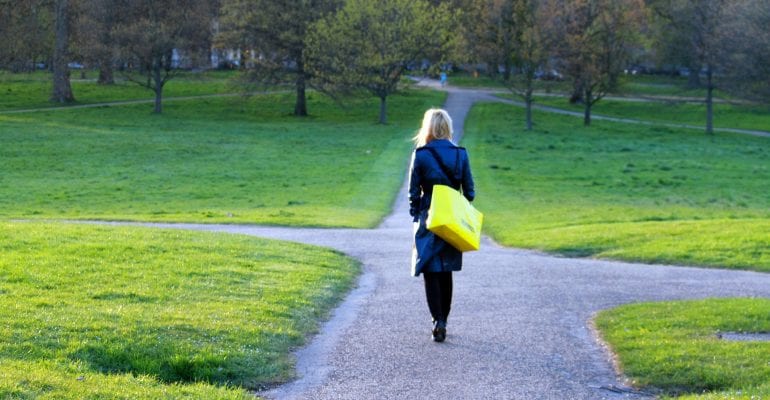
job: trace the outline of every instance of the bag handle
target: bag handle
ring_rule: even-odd
[[[448,168],[443,162],[435,149],[430,147],[425,147],[433,156],[436,160],[442,170],[449,180],[453,187],[457,187],[456,191],[460,189],[461,184],[455,176],[455,173]],[[459,164],[459,155],[460,149],[456,147],[457,153],[457,158],[455,166],[455,171]]]

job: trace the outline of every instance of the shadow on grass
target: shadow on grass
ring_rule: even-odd
[[[178,325],[172,327],[128,333],[124,335],[105,332],[104,339],[96,343],[88,343],[67,355],[70,360],[83,363],[96,372],[106,374],[126,374],[151,376],[165,383],[189,383],[202,382],[220,385],[236,385],[254,389],[273,382],[260,382],[258,377],[264,373],[263,368],[280,370],[282,362],[277,355],[269,351],[261,351],[241,346],[234,348],[228,345],[228,333],[220,331],[201,330],[188,325]]]
[[[559,247],[553,250],[560,255],[564,257],[571,258],[589,258],[594,256],[606,250],[607,249],[599,247],[583,246],[579,246],[575,247]]]

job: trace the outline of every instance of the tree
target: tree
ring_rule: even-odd
[[[686,1],[672,0],[646,0],[650,14],[651,25],[653,32],[653,44],[658,64],[663,64],[671,68],[680,66],[685,67],[691,72],[688,76],[688,87],[693,88],[701,88],[700,74],[692,72],[700,71],[701,67],[691,39],[694,35],[693,29],[697,29],[693,23],[691,7],[684,7]]]
[[[49,63],[52,55],[53,31],[53,8],[51,0],[0,0],[0,37],[5,39],[0,41],[0,68],[8,68],[14,72],[29,71],[34,69],[37,62]]]
[[[307,64],[314,74],[320,78],[325,87],[335,91],[342,91],[354,89],[364,89],[380,99],[379,123],[387,123],[387,97],[397,91],[404,72],[410,66],[427,59],[439,59],[450,41],[450,31],[452,15],[447,5],[432,6],[424,0],[350,0],[337,13],[322,19],[313,25],[308,41]]]
[[[558,53],[567,73],[572,79],[575,94],[572,100],[584,102],[584,125],[589,126],[591,122],[591,109],[594,104],[602,99],[614,86],[628,59],[631,44],[641,22],[643,6],[642,0],[565,0],[563,6],[557,15],[558,25],[562,27],[559,33],[560,46]]]
[[[552,46],[547,27],[549,23],[540,0],[474,0],[474,5],[471,9],[476,10],[478,21],[471,21],[470,25],[474,27],[468,31],[468,43],[474,43],[473,47],[481,50],[481,56],[493,63],[487,67],[492,70],[503,69],[501,80],[504,85],[515,94],[521,97],[525,102],[526,124],[527,130],[532,130],[532,112],[534,85],[537,71],[547,66]]]
[[[79,9],[76,30],[77,43],[84,61],[99,68],[98,84],[108,85],[114,83],[113,67],[116,48],[112,27],[119,22],[119,18],[125,10],[121,10],[119,0],[78,0]]]
[[[720,69],[724,74],[722,79],[726,82],[723,89],[739,96],[765,102],[770,102],[770,50],[770,32],[767,28],[770,24],[770,3],[763,0],[747,0],[740,2],[735,2],[729,5],[725,12],[725,23],[721,30],[722,34],[720,46],[722,50]]]
[[[513,20],[514,15],[513,8],[515,0],[471,0],[463,15],[464,22],[462,26],[465,46],[469,60],[486,64],[489,75],[495,77],[502,71],[502,81],[509,82],[512,71],[513,53],[517,50],[514,43],[517,27]]]
[[[202,53],[208,53],[207,45],[210,41],[212,19],[211,2],[204,0],[120,0],[120,9],[124,11],[123,17],[115,24],[112,32],[120,62],[128,66],[126,78],[152,90],[155,94],[154,113],[162,113],[162,94],[165,84],[178,74],[182,56],[193,57]],[[133,73],[138,72],[141,79]]]
[[[553,44],[548,29],[549,23],[539,0],[515,0],[512,9],[513,16],[512,18],[515,29],[514,41],[513,65],[519,71],[518,79],[511,80],[508,85],[509,89],[524,99],[526,110],[526,130],[532,130],[532,112],[534,83],[538,69],[545,69],[552,54],[552,48]]]
[[[75,100],[72,91],[70,83],[70,74],[68,66],[69,60],[70,20],[70,0],[56,0],[54,13],[55,17],[54,50],[52,62],[53,70],[53,85],[51,101],[62,103],[72,102]]]
[[[501,68],[503,73],[499,77],[504,86],[524,100],[527,130],[532,130],[532,106],[534,102],[534,84],[538,70],[545,68],[552,51],[552,47],[547,28],[549,21],[540,0],[473,0],[465,15],[467,28],[464,33],[466,48],[471,59],[477,61],[485,61],[488,69],[494,77]]]
[[[65,103],[75,101],[70,83],[68,66],[70,54],[69,50],[73,7],[70,0],[21,0],[19,1],[0,1],[0,34],[9,40],[0,41],[0,65],[9,66],[14,72],[35,69],[37,61],[50,61],[53,72],[53,82],[50,101]]]
[[[663,17],[667,22],[666,29],[662,32],[667,33],[667,38],[674,37],[678,38],[674,43],[678,44],[677,50],[686,57],[689,62],[690,76],[700,76],[701,70],[705,71],[706,85],[706,130],[707,134],[713,134],[713,92],[716,87],[714,72],[723,57],[723,43],[722,34],[726,20],[726,6],[730,3],[725,0],[656,0],[651,2],[656,14]]]
[[[697,59],[701,65],[705,67],[706,71],[706,134],[713,134],[713,92],[716,87],[714,79],[714,71],[719,62],[720,45],[719,32],[726,4],[726,0],[703,0],[697,2],[694,15],[695,23],[699,28],[694,30],[693,41]],[[690,71],[698,75],[699,71]]]
[[[296,93],[294,116],[307,116],[306,89],[313,77],[309,70],[305,67],[305,53],[307,46],[307,35],[309,26],[325,15],[339,8],[342,0],[301,0],[285,1],[263,0],[223,0],[221,26],[222,32],[219,37],[219,42],[238,48],[255,50],[259,56],[252,59],[253,65],[251,81],[268,84],[291,82],[295,86]]]

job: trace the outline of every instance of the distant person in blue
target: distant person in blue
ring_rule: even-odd
[[[468,155],[464,148],[456,146],[453,142],[452,122],[448,113],[441,109],[430,109],[425,113],[421,129],[414,138],[416,146],[411,162],[409,184],[409,199],[410,211],[414,224],[414,242],[412,262],[412,276],[423,275],[428,306],[433,319],[432,337],[435,342],[443,342],[446,337],[447,321],[451,306],[453,289],[452,272],[462,270],[462,253],[427,229],[426,224],[433,188],[437,184],[446,185],[462,191],[463,195],[470,201],[474,199],[475,193]],[[443,171],[451,172],[451,177]]]
[[[442,87],[446,86],[447,80],[447,75],[445,71],[442,71],[440,74],[440,82]]]

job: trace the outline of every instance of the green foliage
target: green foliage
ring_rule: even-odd
[[[348,108],[343,110],[326,98],[314,94],[310,100],[320,116],[299,120],[283,112],[291,101],[290,94],[257,96],[249,100],[222,98],[169,103],[166,115],[150,117],[145,105],[6,115],[0,115],[0,157],[3,161],[0,176],[0,218],[56,218],[280,224],[285,225],[373,227],[387,214],[405,173],[413,134],[425,109],[443,103],[443,94],[429,91],[411,91],[393,98],[394,123],[386,127],[372,124],[371,100],[351,100]]]
[[[290,378],[292,369],[289,350],[300,345],[350,286],[359,268],[355,262],[334,252],[310,246],[231,235],[155,229],[42,223],[4,223],[0,223],[0,367],[0,398],[246,398],[246,392],[231,385],[253,388]]]
[[[338,12],[318,21],[312,28],[308,40],[306,59],[309,69],[324,82],[326,87],[333,91],[343,91],[353,89],[364,89],[381,100],[380,124],[386,122],[385,99],[397,91],[403,74],[409,65],[440,54],[443,47],[449,42],[451,14],[447,5],[431,6],[426,0],[349,0]]]
[[[519,109],[500,104],[484,104],[473,109],[466,124],[465,145],[469,148],[478,190],[478,206],[485,214],[485,231],[504,245],[540,249],[575,256],[590,256],[640,261],[751,269],[770,271],[770,199],[767,195],[767,184],[770,180],[770,154],[767,150],[767,139],[742,135],[725,134],[710,138],[699,132],[604,122],[592,128],[575,128],[575,118],[543,113],[537,117],[540,122],[532,133],[523,131],[523,116]]]
[[[602,312],[596,317],[596,324],[605,339],[617,355],[621,369],[635,386],[660,389],[670,395],[716,391],[702,396],[692,395],[684,398],[691,399],[745,399],[764,398],[770,394],[770,388],[767,384],[770,379],[770,342],[729,342],[718,339],[717,334],[724,332],[770,332],[770,299],[709,299],[692,301],[633,304]]]

